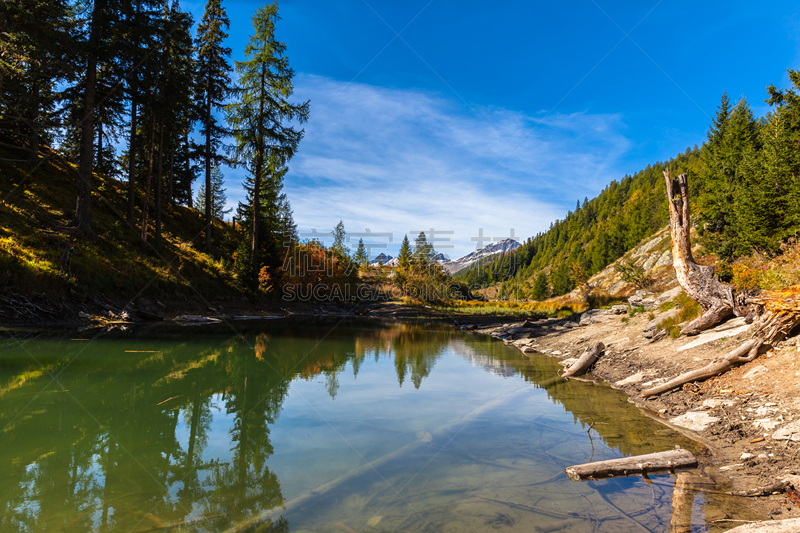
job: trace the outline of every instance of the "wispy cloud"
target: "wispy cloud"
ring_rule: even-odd
[[[625,125],[619,115],[580,113],[530,116],[501,108],[466,108],[455,101],[433,93],[345,83],[317,76],[301,75],[297,78],[296,98],[311,100],[313,121],[306,125],[306,135],[287,175],[286,188],[300,230],[330,230],[341,218],[349,232],[392,232],[395,236],[387,251],[393,253],[406,233],[432,228],[454,231],[450,249],[438,245],[438,249],[455,258],[474,250],[479,227],[490,237],[508,236],[512,227],[520,240],[545,229],[584,196],[595,196],[605,184],[620,177],[620,159],[633,144],[624,136]],[[228,196],[238,196],[231,187]]]

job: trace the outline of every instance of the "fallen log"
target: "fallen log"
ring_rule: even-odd
[[[672,471],[682,468],[691,468],[697,466],[697,460],[691,452],[681,449],[676,449],[663,452],[583,464],[567,467],[564,472],[573,481],[604,478],[667,471]]]
[[[603,342],[599,342],[593,346],[587,348],[577,361],[564,372],[563,377],[579,375],[584,373],[595,363],[602,353],[605,348]]]
[[[705,380],[725,372],[734,367],[751,361],[771,348],[770,344],[765,344],[763,340],[757,339],[751,339],[728,354],[716,359],[706,366],[680,375],[665,383],[646,390],[641,393],[642,397],[648,397],[666,392],[690,382]]]

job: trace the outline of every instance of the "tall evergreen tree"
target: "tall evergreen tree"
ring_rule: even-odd
[[[222,220],[224,216],[230,213],[233,209],[225,209],[227,202],[227,197],[225,193],[224,182],[224,176],[219,165],[212,170],[212,184],[210,200],[212,207],[212,217]],[[206,191],[205,186],[201,184],[195,201],[196,205],[205,205],[206,201]]]
[[[236,61],[236,69],[239,79],[235,91],[236,101],[227,106],[228,121],[232,128],[236,142],[235,147],[235,157],[238,162],[248,167],[253,177],[253,220],[251,230],[251,260],[257,265],[261,236],[259,229],[261,184],[267,169],[267,160],[272,156],[287,163],[294,154],[304,132],[286,123],[293,121],[304,123],[308,117],[309,103],[293,104],[288,99],[293,93],[293,70],[289,67],[285,44],[275,39],[275,25],[279,19],[277,2],[258,8],[252,19],[254,31],[245,49],[246,61]]]
[[[407,235],[405,235],[400,248],[398,259],[398,266],[403,269],[407,269],[410,267],[412,258],[412,249]]]
[[[215,113],[223,109],[230,92],[230,74],[231,68],[228,62],[231,50],[223,45],[224,41],[228,36],[226,32],[230,25],[225,9],[221,6],[221,0],[208,0],[203,16],[197,30],[196,48],[197,52],[197,75],[195,87],[195,104],[198,109],[198,117],[203,142],[197,148],[197,156],[202,160],[205,174],[205,188],[210,191],[212,169],[224,162],[225,158],[221,153],[222,139],[229,132],[216,118]],[[211,196],[207,194],[204,208],[205,220],[205,248],[210,252],[212,244],[212,213]]]
[[[341,257],[349,256],[345,243],[346,235],[345,227],[342,220],[340,220],[331,233],[333,240],[330,250]]]
[[[76,208],[73,223],[80,234],[89,237],[94,236],[91,226],[91,207],[92,177],[94,153],[94,117],[96,101],[97,69],[99,60],[103,59],[104,54],[114,43],[104,35],[109,14],[107,10],[107,0],[94,0],[87,31],[88,36],[80,48],[81,52],[81,57],[85,62],[85,74],[82,81],[80,135]]]
[[[701,153],[704,165],[701,172],[700,181],[703,187],[698,197],[699,208],[698,218],[702,231],[704,242],[710,249],[724,257],[731,257],[734,253],[736,239],[733,208],[737,189],[743,185],[743,168],[744,154],[751,150],[758,150],[758,125],[745,99],[741,99],[731,110],[728,96],[724,93],[719,107],[707,136],[707,141]]]
[[[415,241],[415,245],[412,260],[414,267],[420,270],[429,266],[434,261],[435,252],[432,243],[429,243],[424,232],[420,232]]]
[[[358,247],[353,258],[356,263],[363,268],[366,268],[368,265],[368,257],[367,253],[366,248],[363,242],[363,239],[359,239]]]
[[[531,297],[535,300],[540,301],[546,299],[549,295],[549,291],[547,275],[543,272],[540,272],[535,279],[532,291]]]

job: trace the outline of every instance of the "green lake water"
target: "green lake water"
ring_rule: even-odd
[[[528,357],[487,336],[465,334],[447,326],[422,323],[381,323],[350,319],[292,319],[215,326],[163,327],[126,331],[0,332],[0,532],[143,532],[147,531],[248,532],[536,531],[549,532],[707,531],[706,522],[721,518],[750,518],[741,500],[713,493],[697,493],[673,510],[673,476],[634,477],[576,483],[565,478],[564,467],[584,462],[668,450],[678,444],[697,453],[698,446],[640,413],[623,394],[603,385],[556,379],[561,366],[546,356]],[[711,527],[719,532],[736,524]]]

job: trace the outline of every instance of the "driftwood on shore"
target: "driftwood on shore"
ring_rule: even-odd
[[[563,377],[574,376],[584,374],[597,360],[605,349],[603,342],[599,342],[594,345],[587,348],[574,364],[572,365],[564,372]]]
[[[589,463],[567,467],[564,472],[572,481],[577,481],[656,472],[672,471],[682,468],[691,468],[697,466],[697,460],[691,452],[681,449],[643,455]]]
[[[751,339],[728,354],[717,358],[706,366],[680,375],[666,383],[653,387],[642,392],[642,397],[648,397],[668,391],[694,381],[701,381],[723,373],[738,365],[754,360],[759,355],[767,351],[771,346],[758,339]]]

